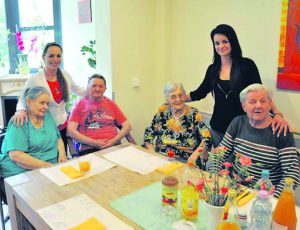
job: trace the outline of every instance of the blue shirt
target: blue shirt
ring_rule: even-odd
[[[23,173],[30,170],[21,167],[11,160],[9,156],[9,151],[22,151],[37,159],[52,163],[57,163],[58,149],[58,139],[60,138],[60,134],[54,121],[51,116],[49,112],[46,112],[44,118],[44,124],[39,128],[35,128],[32,124],[30,120],[22,126],[15,127],[11,120],[10,120],[6,134],[2,144],[0,160],[1,169],[2,177],[6,178],[7,177]]]

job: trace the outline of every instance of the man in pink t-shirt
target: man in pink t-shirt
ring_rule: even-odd
[[[103,95],[106,90],[106,81],[104,77],[95,73],[89,78],[87,90],[88,96],[77,102],[73,108],[71,113],[67,130],[68,130],[68,136],[81,143],[80,152],[80,156],[101,149],[107,148],[120,143],[121,139],[129,133],[131,129],[131,125],[115,102]],[[116,125],[116,122],[122,125],[122,129],[118,132]]]

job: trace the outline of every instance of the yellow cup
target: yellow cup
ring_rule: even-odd
[[[90,159],[86,157],[80,157],[79,159],[78,157],[79,170],[82,172],[86,172],[90,171],[91,163],[90,164]]]

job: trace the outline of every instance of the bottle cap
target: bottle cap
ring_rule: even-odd
[[[188,161],[187,164],[189,167],[194,167],[195,165],[193,161]]]
[[[288,185],[292,185],[293,183],[293,179],[288,177],[286,178],[285,179],[285,183]]]
[[[258,194],[259,197],[264,200],[267,199],[269,194],[268,193],[266,190],[260,190]]]
[[[177,221],[173,223],[172,228],[172,230],[196,230],[196,227],[194,223],[190,221],[188,221],[184,219]]]
[[[262,173],[261,174],[263,178],[269,178],[269,170],[262,170]]]
[[[170,176],[166,176],[162,179],[162,183],[167,186],[174,186],[178,184],[178,179],[176,177]]]

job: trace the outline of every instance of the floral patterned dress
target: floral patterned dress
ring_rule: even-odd
[[[160,153],[164,155],[170,150],[174,151],[176,156],[179,160],[186,161],[188,158],[200,144],[202,141],[205,146],[209,148],[211,145],[211,135],[208,127],[203,123],[203,119],[201,114],[197,109],[192,107],[186,106],[182,115],[177,118],[172,114],[172,110],[170,106],[163,105],[159,109],[158,113],[154,117],[150,126],[147,127],[144,134],[144,142],[150,144],[154,144],[154,139],[156,139],[155,144],[155,151]]]

